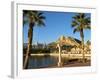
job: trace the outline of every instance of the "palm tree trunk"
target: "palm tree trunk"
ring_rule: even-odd
[[[28,42],[27,49],[25,57],[24,66],[23,65],[24,69],[27,69],[28,67],[29,58],[30,54],[30,51],[32,47],[32,43],[33,33],[33,25],[35,24],[31,23],[29,24],[28,37]]]
[[[84,49],[84,37],[83,28],[80,32],[81,40],[82,50],[83,62],[84,63],[85,62],[85,58]]]

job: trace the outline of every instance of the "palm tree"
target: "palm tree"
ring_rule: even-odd
[[[33,30],[36,25],[39,26],[45,26],[44,21],[45,17],[44,17],[42,12],[38,11],[33,11],[29,10],[31,11],[27,10],[24,10],[23,13],[23,26],[26,22],[27,23],[29,24],[28,28],[29,26],[28,31],[28,42],[27,49],[25,57],[25,59],[23,67],[25,69],[27,69],[28,65],[28,61],[30,53],[30,51],[32,47],[33,31]]]
[[[90,24],[90,17],[84,13],[77,13],[76,15],[72,17],[72,26],[74,29],[73,33],[78,32],[80,33],[81,40],[81,44],[82,46],[81,45],[82,49],[83,59],[83,64],[85,62],[85,58],[84,49],[84,29],[91,29]]]

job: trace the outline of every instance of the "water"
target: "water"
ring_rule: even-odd
[[[31,56],[29,59],[28,69],[41,68],[53,67],[57,66],[58,62],[58,57],[52,56]],[[67,63],[67,59],[66,58],[62,58],[62,61],[65,63]]]

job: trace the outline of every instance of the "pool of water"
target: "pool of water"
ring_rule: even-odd
[[[58,62],[58,57],[52,56],[31,56],[29,59],[28,69],[41,68],[45,68],[50,67],[57,66]],[[67,63],[67,58],[62,58],[62,61],[65,63]]]

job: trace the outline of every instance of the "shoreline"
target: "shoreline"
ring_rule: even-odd
[[[61,57],[66,57],[72,59],[77,59],[75,58],[80,59],[84,58],[83,57],[82,54],[75,54],[69,53],[71,54],[67,53],[69,54],[63,54],[62,52]],[[60,55],[57,53],[50,53],[44,54],[46,53],[42,53],[40,54],[30,54],[31,58],[33,56],[51,56],[58,57]],[[85,54],[85,58],[89,60],[91,60],[91,54]]]
[[[91,62],[82,63],[78,62],[76,62],[74,63],[64,64],[64,66],[59,67],[56,65],[52,65],[43,67],[35,68],[27,68],[30,69],[44,69],[45,67],[45,69],[58,68],[67,68],[72,67],[70,68],[75,67],[87,67],[91,66]]]

